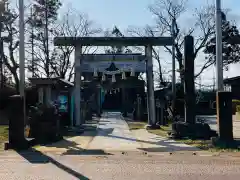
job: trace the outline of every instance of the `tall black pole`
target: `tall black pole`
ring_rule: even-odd
[[[2,34],[3,24],[3,14],[5,10],[5,2],[1,2],[0,7],[1,5],[0,10],[0,88],[4,87],[3,86],[4,81],[3,72],[3,58],[4,54],[3,47],[4,49],[3,44]]]
[[[194,38],[191,36],[186,36],[184,40],[184,58],[185,56],[184,63],[184,86],[185,106],[185,122],[190,124],[194,124],[195,122],[195,92],[194,73]]]
[[[3,88],[4,79],[3,74],[3,52],[4,54],[3,50],[3,46],[2,33],[2,29],[3,23],[2,25],[3,17],[1,13],[0,18],[0,52],[1,50],[0,55],[0,88]]]
[[[50,77],[49,66],[49,50],[48,35],[48,7],[47,0],[45,0],[45,35],[46,51],[46,73],[47,77]]]
[[[175,69],[176,71],[175,62],[175,37],[176,39],[175,34],[175,26],[176,22],[175,17],[172,21],[172,36],[174,40],[174,42],[172,46],[172,102],[173,118],[175,115],[175,111],[176,95],[176,74]]]

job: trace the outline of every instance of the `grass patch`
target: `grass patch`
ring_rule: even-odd
[[[181,140],[176,140],[179,142],[185,143],[185,144],[193,146],[203,150],[206,150],[212,152],[240,152],[240,148],[226,148],[221,146],[215,147],[212,145],[211,140],[194,140],[188,139],[185,139]]]
[[[208,151],[213,152],[240,152],[240,147],[236,149],[232,148],[228,148],[220,147],[222,146],[216,147],[212,146],[211,141],[212,140],[200,140],[184,139],[180,139],[182,140],[177,140],[175,141],[179,142],[195,147],[199,148],[199,149]],[[161,129],[152,130],[148,130],[148,132],[156,135],[164,137],[168,137],[168,132],[171,131],[171,124],[170,124],[166,126],[161,126]],[[147,123],[143,122],[127,122],[129,126],[130,130],[132,130],[143,129],[144,127]]]
[[[0,124],[0,150],[3,150],[4,144],[4,142],[8,141],[8,126],[1,126]]]
[[[181,142],[186,144],[189,145],[196,147],[203,150],[210,150],[211,146],[211,141],[209,140],[196,140],[186,139],[182,139],[180,140],[176,140],[177,142]]]
[[[171,130],[171,124],[165,126],[161,126],[161,128],[160,129],[152,130],[148,130],[148,132],[154,134],[165,137],[168,137],[168,132],[172,131]]]

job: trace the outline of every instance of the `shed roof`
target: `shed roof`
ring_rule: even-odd
[[[74,84],[61,78],[29,78],[29,80],[32,84],[37,85],[54,85],[60,83],[58,84],[62,84],[69,87],[73,87],[74,85]]]
[[[234,77],[224,79],[224,84],[229,84],[229,85],[237,83],[239,83],[240,86],[240,76],[236,76]]]

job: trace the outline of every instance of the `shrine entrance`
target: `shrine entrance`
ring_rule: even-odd
[[[111,90],[107,92],[106,93],[103,98],[104,98],[103,102],[101,106],[102,106],[102,110],[105,111],[121,111],[122,103],[122,101],[121,90],[117,90],[113,89],[114,90]]]
[[[92,55],[88,54],[83,54],[81,68],[78,68],[77,71],[81,71],[82,75],[84,78],[83,82],[85,81],[89,82],[92,89],[96,89],[96,86],[92,86],[94,82],[98,87],[98,90],[96,91],[88,89],[88,92],[94,92],[100,98],[98,106],[102,111],[114,111],[121,112],[125,114],[133,112],[134,106],[134,101],[136,101],[136,94],[138,93],[144,95],[144,81],[139,79],[139,74],[146,72],[146,68],[145,61],[146,57],[141,54],[96,54]]]
[[[144,70],[139,70],[138,73],[142,72],[146,72],[147,98],[148,122],[149,126],[155,126],[156,122],[155,103],[154,93],[153,72],[152,47],[155,46],[172,46],[174,41],[172,37],[54,37],[54,46],[75,46],[75,95],[74,99],[75,103],[75,124],[78,126],[84,123],[84,119],[81,119],[81,100],[82,98],[81,91],[82,76],[84,76],[84,80],[92,81],[93,76],[98,89],[96,98],[97,102],[101,102],[100,94],[102,86],[112,87],[106,89],[121,88],[122,90],[121,97],[122,99],[122,104],[120,103],[125,113],[127,109],[131,109],[127,107],[134,98],[132,97],[129,89],[133,88],[138,89],[140,84],[140,88],[144,93],[145,82],[139,80],[137,75],[133,75],[135,70],[144,66]],[[85,61],[86,56],[90,57],[90,55],[82,54],[82,47],[86,46],[145,46],[145,54],[138,56],[144,57],[141,62],[139,59],[132,59],[136,56],[129,55],[131,56],[130,66],[127,65],[129,61],[122,62],[122,63],[116,60],[116,56],[120,57],[124,55],[124,60],[128,54],[116,54],[109,55],[110,59],[104,61],[106,63],[98,63],[98,65],[94,65],[94,61],[99,61],[100,56],[93,55],[89,60],[95,60],[91,63]],[[120,102],[113,103],[121,96],[116,95],[112,98],[109,93],[106,97],[106,106],[117,108],[116,104]],[[110,69],[115,65],[115,71]],[[137,94],[135,89],[135,93],[135,97]],[[133,62],[136,60],[136,63]]]

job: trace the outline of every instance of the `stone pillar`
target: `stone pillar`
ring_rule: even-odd
[[[44,92],[42,87],[41,86],[38,90],[38,103],[43,103],[44,101]]]
[[[136,112],[137,116],[137,120],[141,120],[142,118],[142,100],[139,94],[137,94],[137,114]]]
[[[160,112],[161,114],[160,107],[161,109],[160,100],[158,97],[155,102],[156,108],[156,120],[159,125],[162,125],[161,119],[161,115]]]
[[[124,117],[128,116],[127,115],[126,108],[126,88],[124,87],[122,87],[122,112]]]
[[[75,122],[76,126],[80,126],[82,124],[81,117],[81,71],[80,67],[81,63],[82,47],[80,46],[75,46],[75,97],[74,95],[75,101]]]
[[[9,113],[8,111],[9,119],[9,143],[7,148],[6,149],[10,148],[13,149],[23,149],[27,148],[27,142],[24,136],[24,116],[23,107],[23,98],[19,95],[14,95],[9,98],[9,108],[8,106]]]
[[[219,138],[221,141],[228,142],[232,142],[233,140],[233,129],[232,110],[232,93],[230,92],[223,92],[219,91],[221,92],[217,92],[217,121]]]
[[[186,36],[184,40],[184,58],[185,56],[184,63],[184,89],[185,109],[185,122],[190,124],[194,124],[195,122],[195,92],[194,73],[194,38],[191,36]]]
[[[97,101],[98,99],[97,106],[97,110],[98,116],[101,116],[101,87],[98,87],[97,90]]]
[[[47,106],[48,105],[49,105],[52,99],[51,96],[51,86],[47,86],[45,90],[46,90],[45,102]]]
[[[152,52],[152,47],[153,46],[149,45],[146,47],[147,67],[147,87],[148,105],[148,115],[149,119],[148,120],[148,124],[151,125],[151,126],[156,124],[155,104],[154,94],[154,90],[153,73],[153,69]]]

